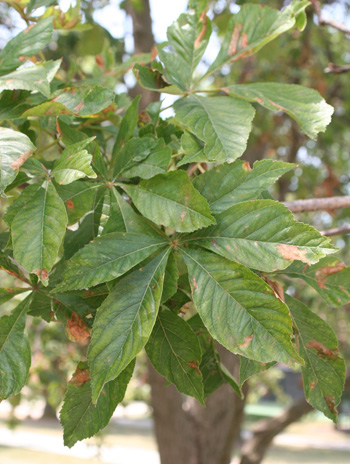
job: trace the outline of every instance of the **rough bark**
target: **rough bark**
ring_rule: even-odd
[[[232,389],[226,385],[219,388],[206,402],[206,408],[202,407],[196,400],[183,396],[172,386],[167,386],[164,379],[150,367],[149,374],[149,379],[152,389],[152,403],[154,414],[156,435],[162,464],[176,464],[180,462],[186,464],[229,464],[233,447],[239,436],[243,418],[244,400],[240,399]],[[237,374],[239,365],[237,357],[220,347],[221,359],[230,371]]]
[[[242,448],[241,459],[240,464],[260,464],[262,461],[274,438],[288,426],[302,417],[311,411],[312,407],[307,403],[305,399],[301,399],[296,401],[280,415],[274,418],[260,421],[253,431],[253,435],[252,438],[246,441]]]

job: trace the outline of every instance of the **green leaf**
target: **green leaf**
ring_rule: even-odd
[[[115,159],[113,173],[113,177],[116,178],[120,176],[133,165],[133,163],[142,161],[150,155],[151,149],[155,147],[157,142],[156,140],[150,137],[144,137],[140,138],[132,138],[128,140],[117,155]]]
[[[113,163],[117,154],[121,148],[131,137],[137,125],[138,119],[138,107],[139,101],[141,97],[137,96],[130,104],[127,109],[120,125],[119,130],[116,141],[113,148],[112,157]]]
[[[90,214],[86,214],[79,224],[78,229],[73,231],[69,229],[67,231],[64,240],[64,257],[67,261],[78,251],[94,239],[95,235],[94,234],[94,216],[92,212],[88,213]]]
[[[272,185],[281,176],[292,169],[296,165],[279,161],[268,160],[256,161],[251,169],[249,163],[237,159],[233,164],[218,166],[196,177],[193,182],[194,187],[207,199],[211,210],[215,214],[220,213],[235,204],[244,201],[256,199],[258,195]]]
[[[95,405],[92,401],[91,380],[88,381],[79,386],[74,378],[68,385],[60,415],[60,420],[64,430],[64,442],[65,446],[71,447],[78,441],[92,436],[105,427],[109,422],[118,404],[123,400],[127,386],[134,370],[135,361],[132,361],[120,374],[117,378],[105,384],[103,392]]]
[[[242,85],[236,85],[230,86],[224,90],[234,97],[239,97],[251,102],[257,102],[266,108],[273,111],[282,111],[286,113],[298,123],[302,131],[307,134],[310,138],[315,139],[319,132],[324,132],[331,119],[334,110],[332,106],[328,105],[316,90],[297,85],[276,83],[266,82],[268,83],[257,83]]]
[[[58,70],[61,64],[61,60],[54,61],[48,61],[43,63],[39,63],[33,66],[21,68],[13,72],[0,77],[0,93],[4,90],[12,90],[19,89],[33,91],[38,91],[48,98],[50,95],[50,84]]]
[[[54,101],[49,101],[28,109],[24,112],[21,116],[25,118],[32,117],[48,116],[71,115],[75,114],[62,104]]]
[[[156,145],[150,149],[150,154],[146,158],[123,172],[123,176],[128,177],[139,177],[143,179],[148,179],[153,177],[158,174],[165,173],[167,170],[170,162],[172,151],[170,147],[166,145],[163,138],[158,140]]]
[[[91,167],[92,155],[88,153],[88,151],[84,149],[95,137],[91,137],[81,142],[68,146],[62,153],[59,159],[55,163],[52,171],[52,175],[59,184],[64,185],[69,184],[83,177],[96,178],[97,176]]]
[[[178,286],[179,272],[176,260],[174,253],[170,253],[169,256],[165,273],[161,303],[165,302],[174,295],[177,291]]]
[[[32,24],[26,29],[20,33],[7,43],[0,53],[0,75],[3,75],[14,70],[24,62],[26,58],[33,56],[40,51],[51,41],[53,29],[52,18],[47,18],[39,21],[36,24]]]
[[[35,147],[26,135],[11,129],[0,127],[0,196],[4,195],[5,188],[12,183],[17,175],[20,168],[27,158],[35,151]]]
[[[120,373],[141,350],[146,344],[155,323],[161,298],[165,269],[170,249],[166,249],[143,268],[138,269],[119,281],[97,312],[92,331],[88,355],[90,365],[92,381],[93,402],[97,400],[105,384],[117,377]]]
[[[193,134],[186,131],[181,138],[181,145],[185,155],[177,164],[178,167],[189,163],[196,162],[209,162],[209,161],[204,149],[206,145]]]
[[[68,87],[62,90],[57,91],[53,96],[53,101],[62,104],[72,112],[82,117],[90,116],[100,112],[109,106],[114,102],[114,93],[108,89],[98,85],[92,87],[87,85],[81,85],[77,87]]]
[[[12,226],[11,231],[15,258],[28,272],[37,274],[45,285],[48,281],[48,275],[56,261],[61,244],[66,231],[67,221],[68,221],[65,207],[63,202],[57,193],[51,182],[46,182],[15,216],[12,222]]]
[[[317,293],[332,307],[337,307],[345,304],[350,301],[350,267],[348,267],[336,257],[325,257],[316,264],[311,266],[305,266],[304,264],[295,262],[285,270],[284,269],[283,274],[293,278],[299,278],[303,280],[318,292]]]
[[[31,297],[29,296],[19,304],[14,310],[10,316],[4,316],[0,318],[0,401],[15,395],[22,389],[27,379],[28,374],[31,362],[31,355],[29,343],[27,338],[24,334],[25,324],[25,316]]]
[[[270,200],[256,200],[236,204],[217,216],[217,225],[195,233],[183,240],[187,242],[200,245],[231,260],[239,262],[249,267],[266,272],[273,272],[285,268],[290,265],[291,261],[298,260],[308,264],[312,264],[317,262],[326,255],[337,251],[328,238],[323,236],[316,230],[310,226],[302,223],[296,222],[291,212],[283,204]]]
[[[1,305],[12,299],[15,296],[22,293],[27,292],[31,290],[30,288],[0,288],[0,305]],[[0,259],[0,268],[1,266],[1,257]]]
[[[300,361],[299,357],[292,346],[291,341],[292,328],[287,306],[274,296],[272,289],[262,280],[246,267],[229,261],[212,253],[190,249],[182,250],[188,270],[193,299],[200,317],[211,335],[224,346],[231,351],[259,361],[268,362],[274,360],[287,364],[294,360]]]
[[[164,64],[164,74],[167,81],[185,91],[191,88],[193,74],[199,63],[207,47],[211,33],[211,23],[209,18],[205,15],[198,16],[195,12],[189,12],[183,14],[168,28],[167,33],[168,42],[158,46],[158,53],[159,57]],[[171,48],[167,51],[170,46]]]
[[[205,141],[205,153],[210,161],[216,161],[220,163],[231,162],[242,155],[245,150],[251,129],[251,125],[255,112],[254,108],[248,103],[241,100],[230,97],[221,96],[208,98],[195,95],[191,95],[188,97],[177,100],[174,104],[177,119],[182,123],[201,140]]]
[[[173,383],[180,392],[194,397],[204,405],[204,395],[202,375],[199,369],[199,365],[201,361],[201,350],[198,339],[190,327],[188,323],[168,309],[165,309],[159,312],[158,317],[151,335],[145,349],[148,356],[152,364],[158,372],[166,378],[169,382]]]
[[[133,72],[140,86],[148,90],[164,93],[176,95],[180,95],[184,93],[181,89],[174,85],[170,85],[165,79],[161,71],[155,68],[149,68],[148,66],[144,66],[137,64],[133,68]],[[157,64],[154,65],[157,66]]]
[[[248,4],[242,5],[239,12],[231,18],[227,27],[227,31],[218,55],[207,71],[206,76],[221,68],[224,63],[230,63],[254,54],[258,51],[265,45],[281,34],[291,29],[296,23],[296,18],[310,3],[306,0],[293,0],[289,5],[280,12],[267,6],[256,4]]]
[[[306,399],[312,406],[320,410],[329,418],[336,422],[337,413],[336,408],[340,401],[345,379],[345,362],[339,355],[337,339],[332,329],[328,324],[299,301],[286,295],[286,302],[290,310],[291,314],[296,330],[296,337],[300,355],[306,364],[302,367],[303,382]]]
[[[255,375],[268,369],[276,364],[276,362],[272,362],[266,363],[260,362],[241,356],[240,359],[239,383],[241,388],[247,379]]]
[[[236,381],[226,367],[220,362],[220,356],[216,350],[215,346],[215,342],[205,327],[198,314],[197,314],[187,321],[198,337],[201,345],[202,353],[202,360],[200,366],[200,370],[203,376],[204,392],[204,397],[207,398],[222,385],[227,384],[231,386],[238,395],[242,398],[242,393]]]
[[[131,198],[142,215],[151,220],[157,224],[173,228],[179,232],[190,232],[216,222],[210,212],[209,207],[206,201],[195,189],[192,185],[185,171],[172,171],[165,174],[159,174],[151,179],[140,182],[139,186],[124,185],[123,188]]]
[[[56,291],[60,292],[91,287],[114,279],[120,276],[155,252],[159,250],[169,242],[165,238],[132,233],[122,233],[118,232],[99,237],[77,252],[67,264],[63,276],[63,282],[57,287]]]

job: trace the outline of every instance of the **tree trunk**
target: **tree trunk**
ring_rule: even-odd
[[[230,387],[225,384],[206,400],[206,408],[202,407],[198,401],[180,394],[172,385],[166,387],[166,381],[150,366],[149,373],[149,379],[152,389],[152,405],[154,413],[155,429],[162,464],[230,464],[233,446],[239,437],[243,415],[244,403]],[[238,357],[219,346],[219,351],[223,362],[232,373],[237,376],[239,365]]]

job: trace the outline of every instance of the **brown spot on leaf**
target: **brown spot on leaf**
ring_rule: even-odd
[[[276,247],[278,251],[284,259],[292,261],[295,260],[299,260],[308,264],[311,264],[309,260],[306,257],[306,250],[301,250],[296,246],[294,245],[280,244]]]
[[[264,279],[272,289],[273,291],[275,296],[283,302],[285,302],[284,290],[281,284],[275,281],[270,280],[266,275],[264,278]]]
[[[198,289],[198,285],[194,276],[192,279],[194,287],[195,287],[195,291],[198,291],[199,287]]]
[[[21,156],[11,163],[10,168],[15,169],[13,170],[18,170],[34,151],[35,150],[31,149],[29,150],[21,155],[19,155]]]
[[[341,263],[335,266],[327,266],[317,270],[315,274],[317,279],[321,281],[325,281],[328,276],[335,274],[343,270],[347,266],[343,263]]]
[[[70,319],[67,318],[66,329],[68,336],[71,341],[80,341],[84,340],[90,336],[90,330],[85,322],[77,313],[73,312]]]
[[[323,282],[319,281],[317,281],[317,286],[318,284],[319,288],[324,289],[326,286]]]
[[[243,170],[247,172],[251,171],[252,169],[249,162],[247,161],[245,161],[242,166]]]
[[[255,99],[258,103],[263,104],[263,100],[259,97],[255,97],[257,98]]]
[[[6,85],[8,85],[12,82],[14,81],[13,77],[12,79],[8,79],[6,82]]]
[[[311,348],[316,350],[318,355],[323,356],[321,357],[326,357],[334,359],[339,358],[339,354],[338,350],[332,350],[330,349],[320,342],[316,340],[311,340],[310,342],[306,344],[306,348]]]
[[[187,365],[193,369],[198,373],[196,374],[202,375],[200,370],[199,369],[198,362],[196,361],[190,361],[192,362],[187,362]]]
[[[34,23],[32,24],[27,28],[24,30],[25,35],[26,34],[33,28],[35,24]]]
[[[314,381],[313,380],[310,384],[310,390],[314,389],[316,385],[316,382]]]
[[[254,336],[252,333],[250,336],[246,336],[243,343],[238,345],[238,348],[247,348],[251,342]]]
[[[208,19],[206,15],[206,14],[205,10],[200,16],[200,21],[203,23],[202,28],[199,34],[194,43],[194,48],[197,49],[205,36],[207,29],[207,23]]]
[[[67,208],[70,209],[74,209],[75,206],[73,201],[71,200],[67,200],[66,203]]]
[[[228,50],[228,55],[232,56],[236,53],[239,39],[241,30],[242,30],[242,26],[241,24],[237,24],[234,28],[229,45]]]
[[[96,63],[99,68],[102,69],[105,67],[105,64],[103,59],[101,55],[96,55],[95,58]]]
[[[244,32],[243,31],[241,38],[241,44],[242,48],[244,48],[248,46],[248,37],[246,33]]]
[[[32,272],[37,275],[42,281],[48,281],[49,279],[48,271],[45,269],[37,269]]]
[[[84,100],[82,100],[78,105],[77,104],[75,108],[74,106],[74,110],[76,113],[80,113],[78,112],[83,108],[84,104]]]
[[[187,213],[187,211],[183,211],[181,214],[181,222],[183,222],[185,217]]]
[[[326,395],[324,398],[327,405],[330,410],[333,414],[337,414],[339,412],[336,409],[335,404],[335,400],[334,396],[330,395]]]
[[[90,377],[89,370],[87,369],[83,369],[77,368],[71,379],[70,378],[69,384],[74,385],[78,387],[80,387],[87,382],[90,381]]]

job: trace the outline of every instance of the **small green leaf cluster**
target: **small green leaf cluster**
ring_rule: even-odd
[[[294,0],[281,12],[264,6],[245,4],[231,20],[217,57],[201,77],[196,71],[208,44],[212,28],[204,8],[205,2],[194,2],[194,10],[181,15],[168,30],[168,41],[158,46],[158,58],[148,66],[134,63],[134,75],[145,89],[180,96],[174,103],[175,118],[161,119],[161,103],[153,103],[139,116],[139,97],[130,102],[96,80],[67,82],[60,76],[61,61],[47,62],[39,57],[32,66],[21,67],[22,62],[36,55],[51,39],[53,28],[60,28],[51,6],[26,30],[10,41],[0,54],[0,104],[2,123],[0,130],[0,191],[11,203],[4,217],[9,232],[1,235],[0,267],[25,283],[25,288],[1,289],[0,304],[25,291],[30,293],[9,316],[0,318],[0,400],[16,395],[25,383],[30,366],[30,348],[24,331],[26,316],[64,323],[71,340],[89,339],[88,355],[69,382],[61,414],[65,443],[68,447],[105,427],[123,396],[133,371],[136,357],[144,348],[153,366],[183,394],[190,395],[202,403],[220,386],[228,383],[239,396],[245,379],[277,362],[302,365],[306,399],[334,421],[344,382],[344,363],[337,350],[337,341],[330,327],[295,298],[287,297],[272,276],[304,279],[332,306],[343,304],[350,299],[349,269],[330,255],[336,251],[328,239],[310,226],[296,221],[286,206],[268,197],[267,191],[279,177],[294,167],[282,161],[262,160],[251,165],[238,159],[245,150],[255,112],[252,102],[274,111],[285,111],[310,138],[326,128],[333,110],[316,91],[295,85],[267,83],[236,84],[220,89],[211,88],[207,78],[227,64],[250,56],[280,34],[303,22],[307,0]],[[241,358],[240,380],[236,381],[221,362],[216,349],[216,341]],[[44,131],[51,143],[43,147],[39,139]],[[195,176],[192,166],[209,169]],[[53,159],[45,155],[53,150]]]

